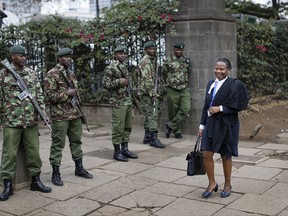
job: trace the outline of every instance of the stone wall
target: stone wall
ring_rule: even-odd
[[[215,78],[214,73],[214,65],[219,58],[224,57],[230,59],[233,69],[231,72],[230,76],[236,77],[237,46],[236,35],[236,25],[235,20],[232,15],[224,13],[224,0],[180,0],[182,4],[182,8],[179,13],[174,18],[176,29],[180,36],[172,38],[168,33],[166,44],[167,56],[173,54],[173,43],[176,41],[181,41],[185,43],[184,55],[190,58],[192,63],[190,80],[189,84],[191,92],[191,109],[188,117],[182,126],[182,132],[188,134],[196,134],[199,126],[205,94],[206,86],[209,80]],[[167,109],[164,108],[161,120],[161,129],[164,130],[164,126],[168,119]]]

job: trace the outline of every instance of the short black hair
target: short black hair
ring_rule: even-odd
[[[217,60],[217,62],[221,61],[219,62],[224,62],[226,65],[228,70],[231,70],[232,68],[232,66],[230,60],[226,58],[221,58]]]

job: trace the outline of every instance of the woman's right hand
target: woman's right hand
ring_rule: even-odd
[[[203,129],[199,129],[197,133],[197,136],[202,137],[203,133]]]

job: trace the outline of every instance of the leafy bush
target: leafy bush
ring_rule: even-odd
[[[237,24],[237,48],[238,50],[237,55],[238,77],[246,83],[253,96],[260,96],[278,93],[286,95],[288,91],[287,87],[288,81],[287,77],[288,65],[288,22],[279,23],[272,22],[250,23],[247,21],[242,22],[240,20]]]

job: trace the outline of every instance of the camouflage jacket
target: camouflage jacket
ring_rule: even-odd
[[[190,60],[182,56],[182,57],[178,59],[177,57],[173,56],[172,56],[166,60],[163,65],[163,74],[164,72],[166,78],[165,83],[165,85],[171,87],[175,89],[181,90],[187,88],[188,88],[189,74]]]
[[[145,54],[141,60],[139,64],[140,73],[140,77],[139,84],[142,95],[146,95],[150,97],[155,96],[159,96],[158,91],[158,89],[156,93],[155,91],[155,87],[157,64],[157,59],[156,57],[154,58],[150,56],[147,54]],[[157,77],[158,81],[158,88],[159,86],[159,80]],[[158,72],[158,76],[159,78],[159,74]]]
[[[49,105],[51,119],[54,121],[58,121],[71,120],[81,117],[81,115],[77,109],[71,103],[72,97],[65,94],[65,92],[69,87],[67,81],[65,77],[74,85],[74,89],[78,90],[77,80],[75,74],[70,69],[66,70],[61,64],[57,64],[56,66],[46,73],[44,80],[45,97],[45,101],[47,105]],[[78,93],[77,94],[78,99],[80,100]]]
[[[129,76],[129,72],[125,64],[121,63],[117,60],[114,60],[106,67],[104,76],[103,81],[103,87],[109,91],[110,97],[109,102],[113,105],[132,105],[131,92],[131,79]],[[120,78],[125,78],[129,80],[129,86],[120,84],[119,81]]]
[[[0,123],[5,127],[24,127],[33,126],[38,123],[38,114],[36,110],[28,97],[27,97],[21,101],[17,96],[22,92],[16,81],[14,77],[10,72],[3,68],[0,72]],[[45,108],[43,92],[39,81],[36,72],[29,68],[24,66],[24,68],[19,71],[14,68],[17,73],[22,77],[29,90],[30,94],[35,98],[43,112],[45,111]]]

